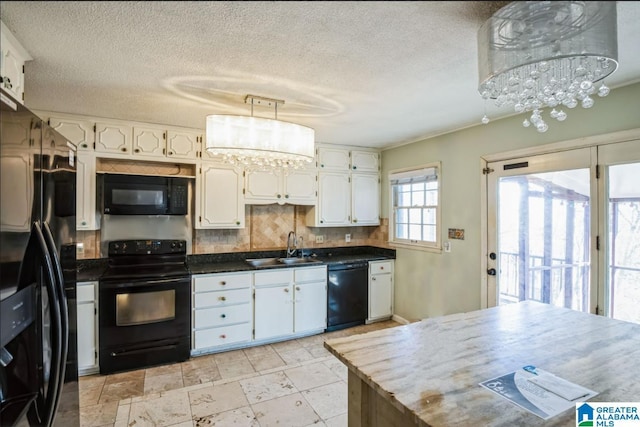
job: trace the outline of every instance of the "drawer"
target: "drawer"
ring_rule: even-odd
[[[280,269],[271,271],[261,272],[256,272],[254,278],[255,286],[259,286],[279,284],[288,284],[293,282],[293,269],[289,268],[290,269]]]
[[[197,308],[217,306],[225,306],[250,302],[252,294],[250,287],[243,289],[237,289],[212,292],[196,293],[193,297],[193,307]]]
[[[219,307],[194,310],[194,327],[195,329],[226,325],[245,322],[250,322],[252,313],[250,304],[246,303],[243,304],[225,307]]]
[[[229,344],[251,340],[252,331],[250,322],[246,323],[229,326],[225,326],[195,331],[194,334],[194,349],[199,349]]]
[[[312,282],[319,281],[325,281],[327,278],[327,269],[325,265],[321,267],[317,267],[301,268],[295,269],[294,274],[294,279],[296,283]]]
[[[95,289],[96,283],[92,282],[87,284],[77,285],[77,303],[88,302],[95,302]]]
[[[239,274],[223,274],[196,276],[193,277],[194,289],[195,292],[211,291],[215,291],[229,289],[236,289],[251,286],[251,273],[241,273]]]
[[[369,263],[369,271],[371,275],[376,274],[391,273],[392,271],[392,266],[393,262],[391,261],[373,261]]]

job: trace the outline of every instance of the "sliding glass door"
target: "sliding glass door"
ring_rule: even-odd
[[[487,305],[491,306],[527,300],[534,300],[576,310],[600,314],[626,321],[640,323],[640,206],[640,139],[501,161],[487,163]]]

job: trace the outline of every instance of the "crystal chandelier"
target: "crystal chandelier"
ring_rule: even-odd
[[[484,100],[494,99],[497,106],[513,106],[515,113],[531,112],[531,116],[523,121],[523,127],[533,126],[540,132],[547,132],[548,126],[542,115],[544,108],[551,108],[549,116],[559,121],[564,121],[567,115],[563,108],[574,108],[580,103],[584,109],[594,105],[593,94],[603,97],[609,93],[609,88],[602,83],[598,88],[593,84],[612,74],[617,69],[617,25],[616,2],[596,1],[514,1],[498,11],[482,25],[478,33],[479,69],[479,92]],[[481,123],[487,124],[489,120],[485,113]]]
[[[251,116],[225,115],[210,115],[206,117],[206,148],[210,153],[221,156],[225,162],[236,165],[240,165],[248,169],[266,170],[271,169],[281,169],[286,171],[299,168],[312,161],[314,157],[314,129],[292,123],[277,120],[277,110],[278,104],[284,104],[284,100],[279,100],[251,95],[246,95],[245,103],[251,103]],[[260,118],[252,116],[254,104],[260,104],[273,105],[275,110],[275,119]]]

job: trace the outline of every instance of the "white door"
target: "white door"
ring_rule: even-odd
[[[136,154],[152,157],[164,157],[166,150],[166,134],[163,129],[144,127],[133,127],[133,152]]]
[[[272,203],[282,198],[281,189],[280,190],[281,174],[276,170],[263,171],[261,170],[254,171],[246,171],[246,184],[245,201],[249,203],[249,204],[254,201],[257,202]]]
[[[95,150],[99,152],[110,153],[130,154],[132,150],[132,127],[125,125],[110,124],[104,123],[96,123],[95,128]]]
[[[351,222],[355,225],[379,225],[380,185],[378,174],[354,174],[351,175],[352,184],[351,188],[352,194],[352,205]]]
[[[209,164],[203,162],[197,177],[196,185],[199,196],[196,202],[199,211],[199,215],[196,228],[243,228],[245,223],[244,216],[244,200],[241,193],[242,174],[238,170],[215,164]]]
[[[96,230],[100,224],[96,220],[96,158],[93,152],[86,150],[78,152],[76,166],[77,170],[76,179],[76,226],[78,230]]]
[[[391,274],[377,274],[372,276],[371,274],[369,288],[370,292],[369,301],[369,318],[374,319],[387,316],[391,316],[392,312],[391,306],[392,292],[392,278]]]
[[[340,226],[351,225],[350,206],[351,202],[350,189],[350,181],[349,174],[320,172],[318,175],[319,183],[319,193],[318,200],[319,218],[320,226]]]
[[[317,198],[316,186],[317,182],[317,173],[315,169],[302,169],[298,170],[293,170],[285,173],[283,177],[283,193],[285,202],[287,203],[303,205],[315,205]]]
[[[197,157],[197,153],[200,149],[201,135],[196,133],[167,131],[167,156],[175,158],[184,158],[191,159]]]
[[[610,317],[640,324],[640,140],[607,145],[598,147],[598,161],[600,168],[599,194],[603,194],[600,210],[599,233],[604,246],[599,254],[601,263],[604,267],[600,279],[603,284],[599,297],[603,302],[604,314]]]
[[[488,306],[528,300],[533,300],[587,312],[595,312],[597,302],[596,289],[591,279],[596,264],[592,262],[595,247],[591,244],[597,207],[592,201],[593,186],[591,177],[595,174],[595,149],[586,148],[576,150],[489,163],[490,172],[487,179],[488,217],[487,286]]]

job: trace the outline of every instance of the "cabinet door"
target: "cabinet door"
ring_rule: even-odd
[[[379,155],[377,152],[359,151],[351,151],[351,170],[354,172],[373,172],[378,173],[379,169]]]
[[[350,166],[350,155],[348,150],[331,148],[318,148],[317,160],[319,170],[341,171],[345,172],[349,170]]]
[[[390,317],[392,314],[392,274],[379,274],[370,276],[369,309],[369,318],[372,319],[383,317]]]
[[[245,201],[249,204],[272,203],[276,202],[283,203],[283,196],[281,186],[281,173],[275,170],[271,171],[246,171]]]
[[[198,196],[196,202],[199,207],[199,217],[197,223],[197,228],[243,228],[245,223],[244,206],[244,201],[241,194],[242,176],[239,170],[215,164],[209,164],[203,162],[196,183]]]
[[[132,129],[130,126],[104,123],[96,123],[95,140],[95,150],[99,152],[108,153],[130,154],[132,149]]]
[[[200,148],[202,136],[198,133],[167,131],[167,156],[173,158],[180,158],[195,159]]]
[[[352,192],[351,221],[353,225],[379,225],[380,188],[379,178],[377,174],[357,174],[353,173],[351,176],[352,184]]]
[[[291,171],[283,176],[283,189],[284,199],[286,203],[301,205],[315,205],[317,200],[317,173],[315,169],[303,169]]]
[[[149,157],[165,157],[166,148],[166,134],[164,130],[156,128],[142,127],[133,127],[133,150],[134,154]]]
[[[350,207],[351,203],[349,175],[341,173],[331,173],[319,172],[318,176],[319,188],[318,202],[319,216],[319,226],[340,226],[351,225],[350,214]]]
[[[326,329],[327,300],[326,278],[324,281],[301,284],[295,284],[294,289],[295,302],[294,309],[294,332],[298,333],[301,332],[322,329]]]
[[[97,282],[88,282],[84,283],[78,283],[77,288],[77,329],[78,369],[81,373],[84,370],[96,367],[97,363],[96,356],[96,311],[95,290],[98,284]]]
[[[76,228],[79,230],[98,230],[98,222],[96,219],[96,158],[94,153],[87,151],[79,151],[77,158],[76,191]]]
[[[32,160],[30,154],[21,150],[3,150],[0,160],[0,232],[29,232],[32,218],[32,209],[34,198],[34,177]],[[3,135],[4,140],[4,128]]]
[[[31,58],[27,58],[22,54],[20,49],[9,39],[5,33],[5,28],[3,23],[0,43],[2,51],[2,57],[0,62],[1,68],[2,84],[2,88],[13,96],[18,102],[23,103],[24,79],[23,67],[26,60]]]
[[[51,127],[56,130],[66,138],[76,145],[79,151],[89,150],[93,151],[94,139],[93,123],[85,120],[78,120],[54,117],[50,117],[48,122]]]
[[[293,296],[292,285],[288,285],[259,288],[255,288],[255,297],[254,338],[257,340],[293,334]]]

